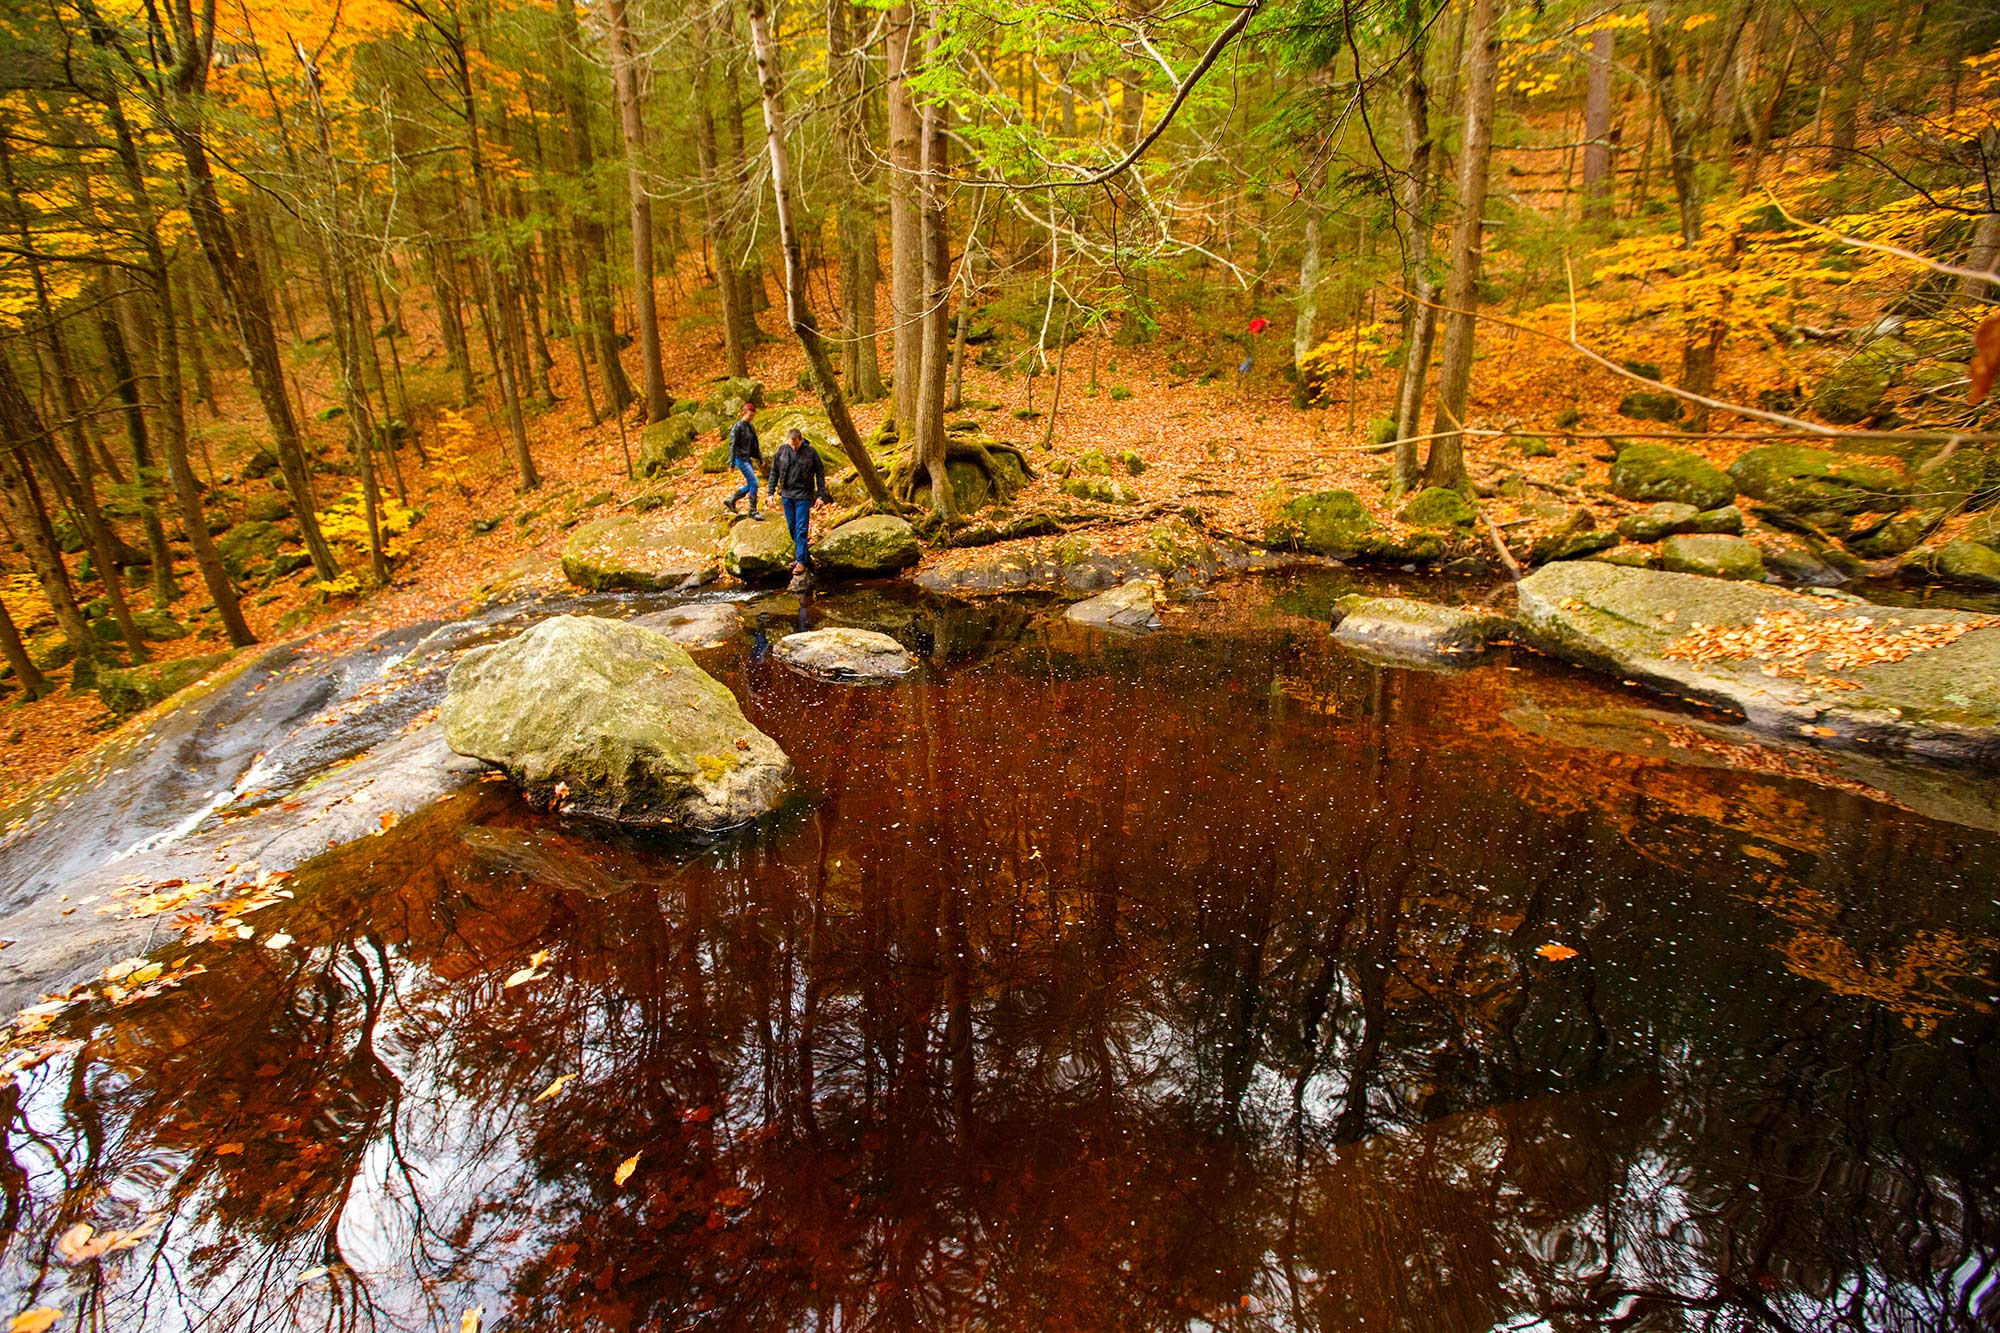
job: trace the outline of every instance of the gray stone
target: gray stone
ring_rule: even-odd
[[[723,519],[677,525],[626,515],[597,520],[577,528],[564,547],[561,564],[566,578],[575,585],[592,590],[672,591],[695,587],[713,580],[719,572],[718,547],[726,527]]]
[[[1868,559],[1883,559],[1898,556],[1918,545],[1938,523],[1938,515],[1932,512],[1921,512],[1895,516],[1865,531],[1848,537],[1846,545],[1857,554]]]
[[[1688,530],[1695,533],[1740,535],[1744,532],[1745,520],[1742,511],[1733,504],[1699,512]]]
[[[1104,628],[1141,632],[1157,630],[1161,623],[1157,613],[1158,584],[1146,579],[1133,579],[1111,590],[1070,606],[1065,613],[1067,619]]]
[[[781,581],[789,576],[794,558],[794,545],[785,525],[773,514],[760,520],[744,519],[732,526],[726,546],[723,561],[729,573],[745,583],[759,583]]]
[[[1637,542],[1656,542],[1675,534],[1693,531],[1701,512],[1693,505],[1674,502],[1661,502],[1621,519],[1617,525],[1619,534],[1629,540]]]
[[[1763,557],[1756,545],[1741,537],[1718,534],[1691,534],[1671,537],[1661,545],[1661,565],[1666,571],[1724,579],[1761,581],[1765,575]]]
[[[772,650],[773,657],[790,667],[817,678],[847,682],[875,682],[896,680],[917,670],[917,659],[894,638],[875,631],[843,627],[835,627],[792,634],[779,641]]]
[[[683,647],[693,649],[712,648],[731,642],[743,633],[744,625],[741,611],[733,603],[710,603],[693,604],[633,617],[628,623],[659,632]]]
[[[1733,709],[1756,729],[1882,754],[1897,752],[2000,770],[2000,628],[1973,628],[1949,643],[1904,658],[1854,667],[1830,667],[1818,651],[1788,661],[1807,675],[1768,675],[1762,659],[1685,660],[1666,653],[1695,626],[1749,627],[1760,616],[1787,615],[1869,633],[1921,626],[1980,625],[1983,618],[1956,611],[1871,606],[1856,599],[1803,594],[1760,584],[1724,582],[1682,574],[1622,568],[1595,562],[1571,562],[1540,569],[1519,584],[1519,618],[1534,644],[1545,651],[1656,689]],[[1856,688],[1831,687],[1815,677],[1838,678]]]
[[[1857,561],[1836,548],[1808,537],[1771,536],[1760,543],[1766,577],[1793,585],[1823,588],[1837,587],[1862,572]]]
[[[1341,615],[1334,627],[1334,638],[1345,646],[1390,659],[1414,661],[1468,659],[1481,655],[1510,628],[1507,618],[1489,612],[1472,611],[1402,598],[1353,597],[1342,598],[1339,604]]]
[[[690,454],[696,442],[696,421],[688,414],[673,414],[645,427],[640,434],[640,446],[636,467],[641,476],[652,477]]]
[[[1587,559],[1621,566],[1639,568],[1654,568],[1658,566],[1660,557],[1657,551],[1641,545],[1623,544],[1583,557]]]
[[[1767,444],[1745,452],[1731,467],[1730,474],[1743,494],[1797,517],[1820,514],[1851,515],[1868,512],[1893,512],[1902,507],[1904,489],[1895,473],[1881,466],[1848,459],[1829,451],[1793,444]]]
[[[814,562],[830,573],[863,576],[889,575],[917,563],[922,555],[921,543],[909,522],[892,515],[873,515],[849,521],[830,530],[810,547]]]
[[[440,714],[450,749],[502,767],[531,799],[570,812],[621,822],[700,831],[738,825],[777,806],[792,766],[777,744],[747,721],[731,691],[695,664],[685,649],[655,630],[597,617],[561,616],[540,622],[512,640],[472,649],[452,668]]]
[[[2000,588],[2000,554],[1981,544],[1961,540],[1948,543],[1937,549],[1933,566],[1937,576],[1944,581],[1976,588]]]

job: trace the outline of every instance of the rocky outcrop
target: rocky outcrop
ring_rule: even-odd
[[[1635,502],[1672,502],[1691,505],[1699,512],[1729,505],[1736,495],[1737,486],[1728,475],[1693,453],[1665,445],[1633,444],[1620,451],[1610,470],[1610,489],[1615,496]]]
[[[921,543],[911,525],[901,518],[890,515],[873,515],[849,521],[829,530],[810,548],[814,561],[825,573],[856,577],[887,576],[917,563],[922,553]]]
[[[1956,611],[1880,607],[1846,596],[1807,595],[1765,586],[1577,561],[1540,569],[1519,584],[1519,618],[1531,642],[1545,651],[1656,689],[1732,709],[1754,728],[1877,754],[1900,753],[2000,770],[2000,623]],[[1780,649],[1736,658],[1703,648],[1716,628],[1757,629]],[[1840,645],[1884,647],[1926,645],[1895,660],[1873,660],[1857,665],[1828,658],[1826,649]]]
[[[785,525],[774,513],[759,520],[745,519],[732,526],[725,549],[723,563],[729,574],[746,583],[780,582],[789,577],[794,557],[794,545]]]
[[[917,670],[917,659],[894,638],[875,631],[844,627],[835,627],[792,634],[779,641],[772,651],[773,658],[799,671],[821,679],[844,682],[879,682],[897,680]]]
[[[1157,611],[1158,584],[1152,580],[1133,579],[1111,590],[1070,606],[1064,614],[1069,620],[1102,628],[1135,632],[1148,632],[1159,629],[1161,623]]]
[[[746,720],[734,696],[664,634],[627,623],[592,617],[562,616],[541,622],[510,641],[472,649],[452,668],[440,714],[451,750],[502,767],[531,799],[574,813],[620,822],[694,831],[714,831],[742,823],[777,806],[792,767],[778,745]]]
[[[1881,466],[1844,458],[1829,451],[1792,444],[1770,444],[1748,450],[1729,469],[1741,492],[1783,515],[1800,518],[1829,529],[1836,527],[1833,517],[1872,512],[1894,512],[1902,507],[1904,489],[1896,473]]]
[[[1399,520],[1417,527],[1451,528],[1468,527],[1477,521],[1477,514],[1471,504],[1457,491],[1443,487],[1428,487],[1418,492],[1398,513]]]
[[[1491,613],[1450,607],[1404,598],[1351,596],[1339,600],[1333,634],[1336,640],[1349,648],[1396,661],[1464,661],[1479,657],[1510,631],[1508,618]]]
[[[1037,590],[1095,593],[1140,578],[1202,583],[1224,573],[1265,571],[1301,563],[1298,557],[1265,552],[1228,538],[1215,538],[1174,520],[1154,525],[1139,549],[1107,551],[1092,548],[1083,537],[970,552],[950,552],[946,561],[919,570],[914,581],[927,591],[962,597]]]
[[[673,524],[630,516],[619,516],[586,523],[574,532],[563,550],[562,569],[570,583],[589,590],[673,591],[695,587],[713,580],[719,571],[718,547],[724,531],[724,521]]]
[[[221,653],[179,658],[122,669],[103,669],[97,674],[96,686],[100,701],[114,714],[126,715],[142,711],[186,688],[229,660],[232,653]]]

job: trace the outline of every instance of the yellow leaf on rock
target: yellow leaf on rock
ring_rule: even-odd
[[[9,1325],[9,1333],[45,1333],[53,1327],[60,1313],[57,1309],[45,1306],[32,1308],[14,1316]]]
[[[614,1183],[620,1187],[629,1179],[636,1170],[641,1154],[635,1153],[620,1164],[614,1174]]]

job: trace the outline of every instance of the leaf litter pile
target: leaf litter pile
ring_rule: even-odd
[[[1761,661],[1765,676],[1796,678],[1818,688],[1853,690],[1861,683],[1809,670],[1805,661],[1817,653],[1826,671],[1841,671],[1904,661],[1913,656],[1947,646],[1975,630],[2000,627],[2000,615],[1947,623],[1908,626],[1900,618],[1865,615],[1818,617],[1801,610],[1762,612],[1747,626],[1695,624],[1664,650],[1663,657],[1699,664],[1720,661]]]

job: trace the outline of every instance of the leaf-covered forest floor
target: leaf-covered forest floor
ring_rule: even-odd
[[[1051,503],[1102,513],[1089,536],[1104,551],[1137,544],[1160,516],[1177,513],[1213,533],[1257,540],[1279,498],[1337,487],[1354,491],[1390,529],[1398,528],[1386,496],[1388,456],[1367,444],[1368,425],[1393,399],[1397,372],[1381,362],[1364,307],[1346,322],[1361,333],[1350,361],[1337,329],[1322,403],[1298,408],[1288,377],[1290,298],[1259,305],[1232,287],[1227,301],[1162,303],[1160,333],[1136,347],[1095,332],[1071,344],[1053,432],[1046,417],[1055,376],[1022,374],[1037,340],[1003,321],[987,367],[968,355],[958,421],[977,420],[983,435],[1022,446],[1039,475],[1012,505],[1017,514]],[[534,405],[527,426],[543,488],[517,492],[493,385],[462,415],[472,428],[463,465],[423,467],[409,446],[399,453],[409,505],[422,513],[390,585],[363,595],[327,597],[308,570],[246,589],[244,608],[261,645],[301,641],[309,652],[340,652],[393,625],[451,616],[492,591],[560,588],[559,553],[570,529],[652,493],[668,498],[661,519],[710,514],[740,483],[736,473],[702,474],[698,453],[650,481],[626,477],[626,448],[637,454],[643,410],[628,410],[624,442],[614,419],[591,425],[567,346],[554,345],[554,405]],[[1617,412],[1632,382],[1585,362],[1559,342],[1490,326],[1475,371],[1469,426],[1534,433],[1536,441],[1482,437],[1467,444],[1472,479],[1483,495],[1510,474],[1519,479],[1480,504],[1516,553],[1584,508],[1601,529],[1636,507],[1607,494],[1608,435],[1669,435],[1726,466],[1748,441],[1694,438]],[[0,704],[0,799],[12,800],[121,728],[145,728],[146,713],[121,722],[92,693],[70,690],[66,668],[49,698]],[[261,419],[241,373],[218,375],[219,414],[191,404],[212,515],[235,523],[251,498],[277,493],[275,479],[241,480],[238,470],[262,440]],[[696,397],[725,370],[720,323],[697,256],[685,256],[677,284],[692,296],[661,301],[667,381],[677,397]],[[1725,348],[1717,393],[1744,402],[1772,386],[1813,382],[1848,352],[1797,339]],[[438,413],[450,407],[454,387],[427,312],[413,295],[403,309],[415,346],[403,365],[413,415],[429,449],[438,446]],[[1139,454],[1144,471],[1120,478],[1140,499],[1134,506],[1088,505],[1063,496],[1047,462],[1088,452]],[[294,368],[314,441],[336,467],[347,454],[341,421],[318,419],[339,392],[325,339],[294,345]],[[774,395],[804,404],[801,355],[775,306],[759,317],[767,336],[751,353],[750,370]],[[174,614],[196,627],[192,637],[154,645],[154,660],[214,652],[227,644],[191,569],[183,568]],[[1881,302],[1847,287],[1827,286],[1786,314],[1794,322],[1854,327]],[[31,637],[53,624],[40,593],[18,578],[5,591],[11,611]],[[1678,347],[1648,348],[1643,325],[1624,337],[1621,352],[1672,364]],[[350,477],[325,471],[314,479],[323,505],[353,485]],[[855,407],[864,434],[882,422],[886,402]],[[932,551],[927,564],[974,558],[968,551]],[[1716,431],[1755,426],[1717,415]],[[1246,331],[1260,313],[1271,321],[1260,335]],[[1351,395],[1344,360],[1361,371]]]

